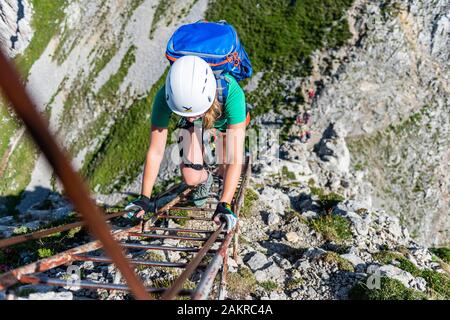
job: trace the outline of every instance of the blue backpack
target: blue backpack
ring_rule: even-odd
[[[181,57],[187,55],[193,55],[198,56],[205,60],[211,67],[217,79],[218,97],[219,102],[224,104],[228,93],[228,80],[224,75],[227,73],[231,74],[238,82],[252,75],[252,66],[247,54],[240,42],[236,30],[224,20],[217,22],[208,22],[203,20],[194,23],[183,25],[176,30],[168,42],[166,52],[166,56],[171,64]]]

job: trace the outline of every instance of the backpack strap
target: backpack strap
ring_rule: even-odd
[[[226,101],[228,94],[228,87],[230,80],[227,78],[226,78],[224,74],[221,74],[216,78],[217,84],[218,101],[223,105],[221,106],[225,106]]]

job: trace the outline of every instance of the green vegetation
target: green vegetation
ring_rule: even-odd
[[[170,215],[183,217],[187,217],[189,215],[189,211],[183,210],[172,210],[171,212],[170,210]],[[188,220],[189,219],[174,219],[173,221],[181,226],[185,226]]]
[[[6,210],[11,213],[15,213],[15,207],[19,202],[23,191],[30,181],[34,165],[37,158],[37,150],[35,145],[29,136],[25,134],[11,155],[7,164],[3,175],[0,180],[0,194],[4,197],[6,197]]]
[[[333,263],[337,265],[339,269],[343,271],[354,272],[355,270],[353,266],[350,262],[343,258],[338,254],[337,253],[328,251],[322,257],[321,255],[321,259],[327,263]]]
[[[67,3],[67,0],[32,0],[33,11],[34,11],[31,24],[34,31],[35,31],[30,43],[23,54],[17,56],[15,60],[17,67],[24,78],[27,78],[30,70],[33,64],[41,55],[54,35],[58,32],[59,24],[64,17],[64,9]],[[18,202],[22,192],[30,180],[32,171],[37,155],[37,150],[30,138],[27,136],[23,136],[16,149],[12,155],[5,170],[6,174],[0,179],[0,193],[1,195],[10,197],[7,204],[8,210],[12,210]],[[0,102],[0,137],[0,159],[2,158],[9,144],[9,140],[21,125],[20,121],[10,114],[4,103]]]
[[[293,277],[288,280],[286,284],[286,289],[289,290],[295,290],[301,285],[305,282],[304,281],[302,278],[297,277]]]
[[[49,257],[53,255],[54,255],[54,251],[50,248],[39,248],[37,252],[38,252],[38,257],[41,259]]]
[[[165,261],[165,258],[163,254],[158,252],[148,250],[143,256],[142,259],[150,261],[154,261],[159,262]],[[138,271],[142,271],[148,268],[150,268],[150,266],[144,265],[138,265],[134,268]]]
[[[420,275],[426,280],[428,286],[431,290],[431,294],[433,298],[438,299],[450,300],[450,278],[447,274],[441,273],[431,270],[423,270]]]
[[[57,33],[59,29],[59,25],[65,17],[64,10],[67,4],[67,0],[32,0],[33,11],[34,11],[31,25],[34,31],[35,31],[32,39],[29,45],[26,49],[23,54],[16,57],[16,62],[23,76],[27,76],[32,65],[42,54],[50,41]]]
[[[173,0],[159,0],[158,4],[153,15],[152,23],[149,38],[153,40],[153,35],[156,29],[157,25],[160,20],[165,14],[168,8],[173,4]]]
[[[358,215],[364,215],[368,213],[368,210],[365,208],[360,208],[355,211]]]
[[[240,215],[245,218],[249,218],[251,215],[253,206],[255,202],[259,199],[259,194],[254,191],[250,188],[248,188],[245,190],[243,207],[241,209]]]
[[[10,142],[10,140],[13,135],[18,127],[17,121],[13,117],[10,113],[10,110],[4,106],[1,100],[1,95],[0,98],[0,119],[3,119],[0,123],[0,161],[2,156],[7,152]]]
[[[126,17],[125,21],[128,22],[132,15],[135,11],[144,1],[145,0],[133,0],[133,1],[129,3],[129,7],[127,9],[125,13],[125,17]]]
[[[75,47],[77,43],[77,39],[71,38],[73,31],[68,29],[67,23],[66,23],[63,30],[64,30],[63,34],[61,35],[57,46],[52,57],[55,62],[59,65],[61,65],[67,58],[70,53]],[[70,46],[69,45],[69,40],[71,41]]]
[[[255,73],[262,71],[263,75],[256,90],[246,94],[246,99],[255,107],[251,112],[257,116],[271,110],[277,112],[288,109],[297,110],[305,100],[299,86],[291,93],[285,82],[293,77],[310,75],[311,71],[311,53],[315,50],[325,47],[337,47],[343,44],[350,36],[347,20],[344,17],[344,13],[351,5],[354,0],[327,0],[323,1],[315,0],[296,1],[276,0],[250,0],[246,1],[232,0],[213,0],[208,7],[205,18],[210,21],[226,20],[235,27],[244,46],[249,55]],[[294,124],[295,118],[287,118],[281,132],[281,139],[287,139],[288,128]],[[286,99],[287,93],[290,98]]]
[[[17,296],[20,297],[28,297],[30,294],[38,292],[35,289],[31,288],[26,288],[24,289],[19,289]]]
[[[348,22],[340,20],[344,11],[352,4],[352,0],[329,0],[321,1],[315,0],[295,1],[271,0],[251,0],[247,1],[227,0],[215,0],[210,5],[206,13],[206,19],[212,21],[224,19],[235,26],[242,41],[251,58],[257,72],[272,64],[280,71],[293,71],[289,68],[296,63],[304,63],[315,49],[322,47],[325,43],[345,41],[350,35],[335,31],[340,29],[344,30]]]
[[[442,247],[438,248],[431,248],[430,251],[445,262],[448,263],[450,263],[450,249],[445,247]]]
[[[227,289],[230,294],[235,297],[243,299],[243,298],[255,291],[257,282],[251,270],[245,267],[240,267],[238,272],[232,273],[229,272],[227,275]]]
[[[339,244],[344,243],[352,238],[352,233],[350,227],[350,222],[343,217],[336,215],[324,215],[314,219],[308,220],[308,225],[323,236],[327,241],[333,241]]]
[[[68,249],[75,243],[82,241],[84,241],[87,234],[84,229],[76,228],[71,230],[63,232],[59,232],[37,240],[33,240],[11,246],[0,250],[0,266],[3,265],[8,268],[0,271],[0,273],[37,260],[48,257],[54,254]],[[39,230],[47,229],[55,225],[57,223],[55,222],[50,224]],[[16,231],[25,233],[29,230],[18,230]],[[61,224],[67,223],[61,221],[70,221],[68,220],[60,220]]]
[[[134,64],[135,60],[135,54],[136,48],[133,44],[127,51],[116,74],[112,75],[108,81],[101,87],[98,93],[98,99],[105,99],[110,102],[117,101],[118,97],[118,90],[121,84],[127,75],[130,67]]]
[[[322,209],[324,211],[327,213],[335,206],[346,198],[338,194],[333,192],[329,193],[325,193],[323,189],[310,185],[311,194],[316,196],[320,199],[319,200],[318,202]]]
[[[98,59],[95,61],[93,69],[91,70],[90,79],[91,80],[95,79],[98,75],[106,66],[116,54],[118,50],[117,45],[114,43],[107,49],[101,54],[100,54]]]
[[[268,281],[260,282],[259,285],[264,289],[267,291],[273,291],[278,289],[279,287],[277,283],[273,281],[269,280]]]
[[[392,200],[397,200],[403,206],[402,211],[409,212],[415,212],[405,199],[416,198],[428,188],[436,184],[430,172],[434,172],[439,162],[435,162],[430,161],[426,153],[417,153],[415,156],[415,166],[416,170],[420,166],[424,168],[415,172],[415,179],[412,181],[406,178],[407,175],[405,170],[412,170],[403,167],[404,161],[400,160],[411,156],[411,152],[416,153],[411,148],[411,141],[422,143],[429,140],[422,139],[432,139],[433,133],[439,132],[439,128],[430,131],[425,135],[421,135],[418,141],[418,135],[430,121],[431,106],[425,105],[418,111],[399,123],[393,124],[368,136],[349,138],[346,140],[349,149],[352,155],[352,162],[355,169],[358,169],[358,164],[362,164],[365,168],[370,168],[367,178],[374,186],[378,186],[382,191],[378,196],[382,198],[386,197]],[[414,225],[410,225],[410,231],[413,236],[418,231],[414,229]],[[393,159],[395,154],[399,155],[398,159]],[[400,192],[392,190],[403,190]]]
[[[365,285],[366,281],[360,282],[353,287],[349,292],[349,298],[353,300],[426,300],[427,296],[420,292],[406,287],[398,280],[385,277],[381,277],[380,285],[380,289],[370,289]]]
[[[90,161],[86,161],[85,165],[82,170],[83,174],[87,177],[91,186],[102,192],[110,192],[133,180],[141,170],[145,159],[149,144],[151,106],[156,93],[164,83],[166,72],[152,88],[146,97],[136,100],[126,112],[115,123],[111,129],[109,134]]]
[[[180,176],[176,176],[171,179],[166,180],[157,182],[153,188],[153,194],[158,194],[166,190],[172,186],[176,184],[178,184],[182,182],[182,177]]]
[[[408,272],[415,276],[419,276],[421,272],[413,263],[406,258],[400,253],[398,253],[390,251],[381,251],[373,254],[373,258],[377,261],[383,264],[390,264],[394,262],[394,261],[398,262],[398,265],[396,264],[399,268]]]
[[[431,291],[431,296],[436,299],[450,299],[450,277],[446,274],[437,272],[433,270],[423,269],[425,270],[420,269],[405,257],[402,253],[385,250],[373,254],[373,258],[377,261],[383,264],[394,264],[401,269],[406,271],[410,273],[415,277],[421,277],[425,279],[428,287]]]
[[[296,176],[294,172],[289,171],[287,167],[285,166],[283,166],[282,169],[282,174],[283,178],[286,178],[290,180],[295,180],[296,178]]]
[[[400,13],[401,9],[401,4],[394,2],[390,0],[386,0],[381,3],[380,10],[381,15],[386,21],[392,17],[396,16]]]

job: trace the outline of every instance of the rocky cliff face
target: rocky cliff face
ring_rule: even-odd
[[[449,158],[450,143],[449,88],[450,8],[447,1],[382,1],[364,3],[354,9],[364,13],[358,14],[351,29],[354,33],[353,46],[315,56],[317,72],[323,76],[320,80],[321,91],[313,105],[316,120],[315,127],[320,131],[331,122],[342,128],[351,154],[352,170],[359,171],[371,185],[372,205],[390,210],[406,224],[420,241],[428,244],[447,243],[449,238]]]
[[[230,260],[229,296],[233,298],[264,299],[288,299],[407,298],[448,298],[448,261],[427,247],[449,243],[449,116],[449,3],[442,0],[412,1],[403,0],[379,1],[356,0],[346,15],[352,38],[340,48],[317,50],[312,56],[312,74],[306,77],[287,75],[282,81],[286,88],[307,90],[312,87],[317,93],[304,108],[310,109],[312,138],[306,142],[300,136],[306,128],[294,125],[284,132],[285,140],[279,147],[280,155],[269,152],[272,142],[255,153],[252,179],[241,217],[240,260]],[[166,41],[178,25],[202,18],[209,1],[92,1],[74,0],[68,1],[57,33],[30,70],[28,87],[64,145],[74,157],[74,164],[88,176],[99,201],[113,205],[124,199],[128,193],[140,193],[142,155],[148,142],[148,120],[154,88],[159,86],[167,65],[163,54]],[[38,156],[25,186],[27,191],[17,207],[27,214],[18,219],[10,215],[0,219],[0,231],[6,236],[37,228],[69,215],[72,208],[56,194],[60,189],[42,155]],[[281,112],[267,112],[253,119],[253,123],[267,129],[279,129],[298,115],[298,110],[286,108]],[[246,88],[247,92],[260,92],[266,69],[255,75]],[[175,165],[165,162],[159,177],[164,180],[173,179],[178,173]],[[386,290],[363,291],[369,279],[379,279]],[[102,270],[92,265],[83,264],[83,268],[95,279],[103,280]],[[164,277],[154,270],[143,270],[141,276],[148,278]],[[17,129],[10,141],[20,150],[17,134]],[[4,0],[0,8],[6,13],[4,4],[16,2]],[[117,273],[114,268],[108,269],[108,277]],[[286,98],[294,94],[286,90]],[[19,169],[8,167],[9,173]]]
[[[33,30],[30,24],[32,16],[32,7],[28,0],[2,0],[0,3],[0,47],[4,48],[9,56],[13,57],[22,52],[23,52],[30,42],[33,35]]]

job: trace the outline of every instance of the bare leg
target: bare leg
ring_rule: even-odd
[[[203,159],[201,139],[201,128],[195,127],[190,127],[192,128],[182,130],[183,141],[179,144],[183,151],[183,158],[189,161],[194,164],[203,164]],[[183,162],[180,166],[181,173],[184,181],[188,186],[195,186],[200,184],[206,181],[208,177],[208,172],[204,169],[200,170],[196,170],[192,168],[184,166]]]

